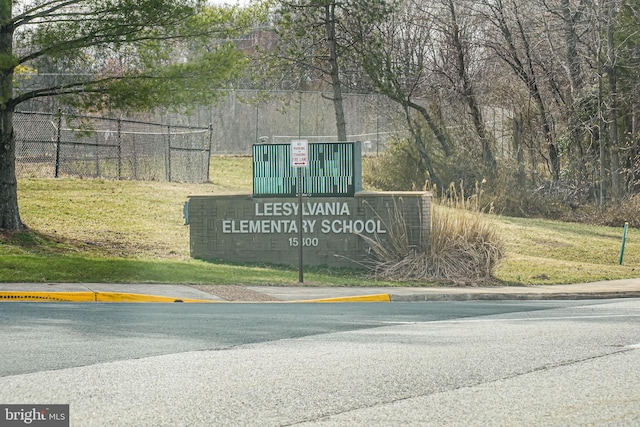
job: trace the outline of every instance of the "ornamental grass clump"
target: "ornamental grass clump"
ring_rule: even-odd
[[[473,212],[441,206],[434,206],[432,213],[432,227],[430,236],[429,261],[432,280],[439,280],[463,284],[486,284],[493,281],[493,273],[503,255],[503,244],[498,235],[494,223],[480,212]]]
[[[429,235],[429,244],[424,247],[413,247],[409,245],[405,222],[399,210],[394,206],[390,216],[392,224],[388,224],[388,232],[384,240],[377,236],[373,238],[363,236],[370,246],[375,259],[368,266],[372,276],[379,280],[406,281],[422,281],[441,282],[459,285],[475,285],[490,284],[494,279],[494,271],[503,256],[503,244],[490,217],[472,206],[477,206],[474,201],[462,203],[456,201],[456,207],[434,204],[431,213],[431,229]],[[469,210],[462,207],[473,208]]]

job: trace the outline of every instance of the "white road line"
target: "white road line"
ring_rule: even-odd
[[[400,325],[410,324],[427,323],[431,323],[433,322],[429,322],[409,321],[382,321],[380,322],[381,324]]]
[[[550,317],[543,317],[535,318],[531,317],[521,318],[493,319],[482,318],[484,319],[460,319],[444,320],[428,322],[423,323],[487,323],[493,322],[536,321],[561,320],[571,320],[594,319],[598,319],[603,318],[607,319],[616,318],[640,318],[640,314],[622,315],[617,315],[614,314],[610,315],[588,315],[572,316]]]

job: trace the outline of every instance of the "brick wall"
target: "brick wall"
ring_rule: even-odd
[[[370,244],[360,234],[375,239],[386,240],[394,233],[406,232],[409,245],[413,247],[425,248],[429,241],[431,196],[428,192],[361,192],[350,198],[335,197],[329,198],[303,198],[302,237],[304,264],[356,268],[371,258]],[[205,260],[220,260],[233,262],[264,263],[297,266],[299,261],[299,214],[297,198],[255,198],[249,195],[229,196],[190,196],[188,201],[187,216],[190,227],[190,249],[192,257]]]

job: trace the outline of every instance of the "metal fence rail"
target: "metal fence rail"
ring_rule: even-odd
[[[14,129],[16,141],[16,173],[19,178],[32,177],[62,177],[67,176],[138,180],[148,180],[182,182],[208,182],[212,142],[212,127],[177,126],[126,119],[89,116],[65,116],[58,114],[35,112],[17,112],[14,116]]]

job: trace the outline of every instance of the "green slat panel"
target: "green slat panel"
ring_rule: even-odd
[[[354,183],[356,179],[353,175],[355,169],[354,160],[355,143],[309,143],[309,152],[308,167],[302,168],[301,172],[303,177],[302,192],[314,196],[343,196],[350,197],[354,195],[355,189]],[[255,144],[252,151],[253,155],[253,180],[254,196],[261,197],[269,197],[276,196],[291,197],[296,196],[297,182],[297,169],[290,166],[290,144]]]

